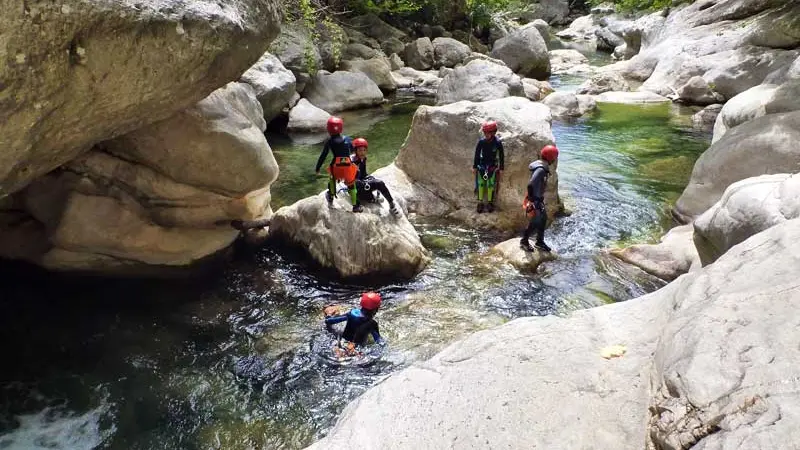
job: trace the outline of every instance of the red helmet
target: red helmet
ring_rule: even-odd
[[[556,146],[552,145],[547,145],[543,147],[540,153],[541,158],[549,163],[551,163],[557,159],[559,152]]]
[[[362,147],[366,148],[368,147],[368,143],[366,139],[362,138],[357,138],[353,140],[352,145],[354,148],[358,148]]]
[[[482,131],[485,132],[496,132],[498,128],[497,123],[496,121],[486,121],[482,126]]]
[[[327,121],[327,132],[331,135],[341,134],[343,130],[343,121],[340,117],[331,116]]]
[[[381,305],[381,297],[379,293],[373,292],[367,292],[362,294],[360,304],[362,309],[373,310],[377,310]]]

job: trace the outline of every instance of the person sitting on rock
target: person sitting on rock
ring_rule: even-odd
[[[399,214],[399,210],[396,206],[393,198],[386,185],[383,181],[368,174],[367,169],[367,159],[368,143],[366,139],[362,138],[356,138],[353,142],[354,154],[350,156],[352,161],[358,170],[355,184],[357,188],[357,197],[359,201],[359,206],[361,201],[370,202],[375,202],[376,200],[374,193],[376,191],[381,193],[388,201],[391,213],[397,215]]]
[[[332,329],[332,325],[346,321],[345,327],[340,336],[344,340],[353,345],[348,345],[351,349],[356,345],[361,346],[365,345],[370,334],[376,344],[385,345],[385,340],[380,336],[378,324],[374,317],[381,305],[381,295],[375,292],[367,292],[362,294],[360,302],[360,308],[350,310],[345,314],[329,316],[325,320],[326,329],[330,332],[337,333]]]
[[[333,200],[336,195],[336,186],[337,180],[343,180],[348,189],[353,207],[353,212],[360,212],[364,210],[358,203],[355,183],[357,168],[351,161],[350,157],[352,146],[350,137],[342,135],[343,127],[343,120],[338,117],[330,117],[327,122],[327,130],[331,137],[325,141],[322,151],[316,165],[315,172],[319,175],[321,167],[327,157],[329,151],[333,153],[332,161],[327,169],[330,175],[328,183],[328,190],[326,197],[329,206],[333,205]]]
[[[540,159],[533,162],[529,165],[531,176],[527,186],[527,194],[523,203],[523,207],[530,221],[522,236],[520,243],[521,248],[526,251],[534,251],[528,240],[535,230],[536,234],[535,247],[548,253],[552,249],[543,241],[547,218],[544,200],[544,195],[548,178],[550,173],[549,167],[558,157],[558,149],[553,145],[547,145],[540,151]]]
[[[476,178],[476,187],[478,199],[477,213],[494,212],[494,194],[498,175],[501,175],[504,169],[504,151],[502,143],[496,135],[498,127],[496,121],[488,121],[482,125],[482,130],[484,134],[483,138],[479,139],[475,151],[472,171]],[[486,203],[484,203],[484,189],[486,192]]]

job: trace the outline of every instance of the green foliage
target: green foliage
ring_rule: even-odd
[[[467,8],[467,14],[473,26],[481,26],[488,27],[491,23],[492,15],[512,7],[513,0],[467,0],[466,4]]]
[[[424,4],[429,2],[425,0],[378,0],[377,2],[372,0],[349,0],[348,5],[350,9],[358,13],[363,14],[367,13],[382,14],[404,15],[410,13],[418,11]]]
[[[614,3],[620,11],[653,11],[662,9],[687,3],[691,3],[695,0],[588,0],[591,5],[596,6],[605,3]]]

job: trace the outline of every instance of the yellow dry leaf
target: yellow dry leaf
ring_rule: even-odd
[[[616,357],[620,357],[624,355],[627,350],[625,346],[621,345],[613,345],[601,349],[600,354],[603,358],[608,359]]]

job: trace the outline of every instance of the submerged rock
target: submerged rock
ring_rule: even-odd
[[[538,250],[531,252],[523,250],[520,246],[520,238],[513,238],[496,245],[492,248],[491,252],[501,257],[519,270],[524,271],[535,272],[541,263],[548,261],[555,260],[558,256],[553,252],[545,252]]]
[[[270,238],[297,245],[304,249],[312,259],[324,267],[334,269],[342,278],[372,275],[382,275],[410,279],[426,267],[429,262],[429,256],[414,228],[403,214],[396,216],[391,214],[387,204],[364,204],[365,212],[353,214],[350,201],[337,196],[333,207],[329,207],[322,193],[278,210],[273,217],[270,229]]]

